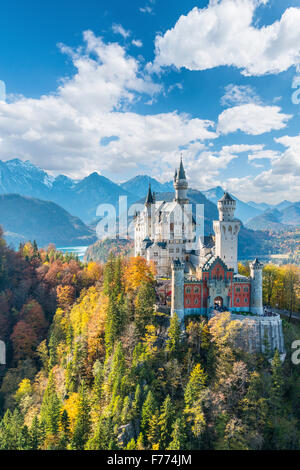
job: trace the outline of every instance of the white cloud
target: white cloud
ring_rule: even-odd
[[[205,190],[218,185],[221,185],[222,170],[225,170],[232,161],[239,158],[240,153],[256,151],[264,147],[260,145],[239,145],[223,146],[220,151],[207,150],[202,144],[202,146],[196,143],[191,145],[182,152],[185,164],[186,172],[191,186],[197,189]]]
[[[265,149],[267,150],[262,150],[256,151],[248,156],[248,160],[250,161],[257,160],[265,159],[274,160],[280,157],[280,153],[276,151]]]
[[[298,188],[300,185],[300,134],[296,136],[284,136],[280,138],[275,139],[276,142],[283,145],[286,149],[282,155],[280,159],[276,160],[273,167],[273,171],[276,176],[283,175],[291,175],[298,179]]]
[[[141,48],[143,46],[143,42],[141,40],[137,39],[137,40],[135,39],[133,40],[132,41],[132,45],[137,46],[135,47]]]
[[[252,152],[256,152],[260,151],[265,147],[261,144],[257,145],[237,144],[234,144],[234,145],[227,146],[223,146],[222,150],[228,152],[233,153],[237,153]]]
[[[271,204],[276,204],[285,199],[296,202],[300,200],[300,190],[299,177],[289,174],[285,174],[280,176],[275,174],[272,169],[267,171],[263,171],[256,177],[247,176],[242,178],[237,177],[228,179],[226,182],[228,190],[242,200],[247,201],[252,200],[259,203],[264,202]]]
[[[140,9],[138,10],[143,13],[152,14],[153,12],[153,8],[147,5],[143,7],[138,8]]]
[[[275,130],[279,130],[287,126],[287,121],[293,116],[281,113],[281,108],[277,106],[264,106],[258,105],[251,103],[253,104],[246,104],[226,109],[219,115],[218,122],[218,129],[220,133],[225,134],[231,133],[240,130],[251,135],[258,135]]]
[[[113,23],[112,28],[114,34],[118,34],[122,36],[125,39],[131,35],[131,32],[129,30],[125,30],[123,26],[119,24],[114,24]]]
[[[278,73],[286,70],[290,67],[299,63],[300,57],[300,8],[287,8],[281,18],[270,25],[259,28],[253,24],[254,16],[259,5],[266,4],[269,0],[211,0],[206,8],[193,8],[186,16],[182,15],[173,28],[169,30],[162,36],[156,36],[156,57],[154,65],[154,70],[160,67],[173,65],[178,68],[184,67],[190,70],[205,70],[220,66],[234,66],[241,70],[242,74],[257,76],[272,73]]]
[[[140,99],[149,99],[162,91],[161,86],[154,82],[141,67],[138,61],[126,53],[125,49],[116,43],[105,44],[102,39],[88,31],[84,33],[84,45],[76,51],[61,45],[62,52],[69,54],[77,71],[72,77],[63,80],[55,93],[43,96],[39,99],[17,98],[11,103],[0,103],[0,158],[5,160],[15,157],[27,160],[55,173],[64,172],[73,177],[82,177],[95,170],[122,174],[123,179],[134,174],[143,167],[145,171],[162,173],[177,164],[180,148],[203,140],[217,138],[213,122],[195,118],[177,112],[144,116],[131,111],[131,104]]]
[[[231,106],[244,104],[253,103],[260,104],[261,100],[256,93],[255,89],[248,85],[240,85],[230,84],[225,87],[225,93],[221,99],[221,106]]]
[[[278,203],[285,199],[293,201],[300,201],[300,134],[296,136],[285,136],[274,139],[277,143],[282,144],[286,149],[282,153],[264,149],[248,156],[249,160],[265,158],[269,158],[271,166],[271,168],[263,171],[254,177],[250,175],[242,178],[231,178],[227,180],[228,189],[245,201],[254,200],[257,202],[266,202],[272,204]]]

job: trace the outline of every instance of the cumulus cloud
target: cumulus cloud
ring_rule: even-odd
[[[224,146],[218,151],[210,148],[210,144],[200,146],[197,153],[193,144],[184,150],[183,154],[187,175],[189,179],[190,186],[201,190],[205,190],[219,185],[231,192],[240,199],[246,201],[253,200],[257,202],[266,202],[272,204],[278,203],[285,199],[296,201],[300,201],[300,161],[296,159],[300,151],[300,135],[296,137],[285,137],[275,140],[288,148],[283,152],[267,149],[264,144],[239,144]],[[242,177],[238,176],[225,178],[223,171],[228,170],[230,164],[236,165],[242,154],[246,154],[249,162],[259,173],[253,175],[249,170],[249,175]],[[268,159],[271,168],[267,170],[261,163],[261,159]]]
[[[264,158],[269,158],[271,166],[271,168],[263,171],[254,177],[250,175],[242,178],[231,178],[227,180],[228,189],[245,201],[252,199],[258,202],[267,202],[271,204],[275,204],[280,202],[285,199],[296,201],[300,201],[300,161],[299,157],[300,149],[300,134],[295,136],[285,136],[275,139],[276,143],[280,144],[286,148],[283,152],[268,150],[263,149],[248,156],[249,160]]]
[[[125,39],[131,35],[131,32],[129,30],[125,30],[123,26],[119,24],[114,24],[113,23],[112,28],[114,34],[118,34],[122,36]]]
[[[220,133],[225,134],[231,133],[239,130],[251,135],[258,135],[275,130],[279,130],[287,126],[287,121],[293,116],[282,113],[280,107],[276,106],[263,106],[251,103],[226,109],[219,115],[218,122],[218,129]]]
[[[125,49],[115,42],[107,44],[88,30],[84,35],[84,44],[77,51],[60,44],[61,51],[69,55],[76,69],[74,76],[63,80],[55,93],[43,96],[39,99],[20,97],[9,103],[0,102],[0,158],[5,160],[14,157],[27,160],[55,173],[64,172],[73,177],[81,177],[95,170],[122,174],[123,178],[135,174],[141,167],[150,172],[160,169],[160,173],[177,163],[180,147],[217,137],[213,122],[195,118],[177,112],[144,116],[131,111],[133,102],[151,98],[162,91],[161,86],[154,82],[141,67],[137,60],[126,53]]]
[[[290,67],[299,63],[300,55],[300,8],[287,8],[279,20],[267,26],[257,27],[253,21],[258,6],[268,3],[268,0],[210,0],[209,5],[202,9],[195,7],[187,14],[180,17],[174,27],[161,36],[156,36],[156,56],[154,68],[173,65],[178,68],[185,68],[191,70],[204,70],[222,66],[234,66],[241,70],[242,75],[257,76],[271,73],[275,74],[286,70]]]
[[[299,159],[300,151],[300,134],[296,136],[285,136],[275,139],[276,142],[283,145],[286,149],[282,155],[280,159],[276,160],[273,167],[273,171],[277,176],[282,175],[290,175],[298,179],[298,188],[300,185],[300,157]]]
[[[143,42],[142,41],[138,39],[134,39],[133,41],[132,39],[132,45],[137,46],[135,47],[141,48],[143,46]]]
[[[221,97],[221,106],[231,106],[251,103],[261,104],[261,99],[257,94],[254,88],[248,85],[240,85],[230,84],[225,87],[225,94]]]
[[[264,150],[264,145],[255,145],[239,144],[224,146],[218,151],[208,149],[202,145],[198,147],[198,152],[195,152],[197,144],[192,144],[182,152],[185,164],[186,171],[191,185],[196,188],[203,190],[205,190],[218,185],[224,186],[224,182],[222,182],[222,171],[225,170],[232,161],[238,159],[242,153],[252,153]]]
[[[227,189],[241,199],[241,200],[248,201],[252,200],[258,203],[263,202],[271,204],[276,204],[285,199],[295,202],[300,200],[300,190],[299,177],[289,174],[285,174],[280,176],[276,175],[272,169],[265,171],[263,171],[255,177],[251,176],[230,178],[226,181]]]

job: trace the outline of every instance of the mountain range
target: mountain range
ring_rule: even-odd
[[[28,161],[24,162],[18,159],[13,159],[5,162],[0,161],[0,194],[16,193],[21,195],[55,202],[74,215],[81,218],[86,224],[92,221],[96,215],[97,206],[102,203],[107,203],[116,205],[120,196],[127,196],[129,205],[144,197],[150,183],[153,191],[159,193],[173,192],[173,182],[162,183],[146,175],[139,175],[121,184],[116,184],[109,179],[95,172],[79,181],[73,180],[67,176],[61,175],[54,177]],[[233,195],[237,201],[237,217],[244,223],[260,214],[271,206],[261,205],[241,201]],[[207,199],[216,204],[225,191],[219,186],[203,192]]]
[[[58,246],[70,245],[75,246],[79,246],[88,245],[96,241],[95,233],[91,228],[86,226],[80,219],[72,215],[55,203],[38,199],[26,197],[15,194],[10,194],[6,195],[0,195],[0,222],[4,229],[5,240],[12,246],[17,247],[20,242],[25,242],[29,240],[36,240],[39,246],[45,246],[52,242]]]
[[[150,182],[153,191],[157,193],[157,199],[173,200],[174,195],[173,182],[162,183],[146,175],[139,175],[126,182],[118,184],[95,172],[81,180],[77,181],[63,175],[53,177],[28,161],[24,162],[18,159],[14,159],[4,162],[0,160],[0,195],[15,195],[11,199],[4,197],[0,206],[0,222],[8,236],[10,241],[31,238],[36,238],[42,244],[53,242],[59,244],[88,244],[87,240],[93,238],[97,206],[101,204],[111,204],[116,207],[120,196],[128,196],[128,207],[135,202],[143,202]],[[275,207],[267,204],[247,203],[233,196],[237,202],[236,216],[247,226],[241,232],[241,240],[245,239],[245,249],[247,229],[264,230],[270,226],[271,221],[277,229],[283,229],[293,223],[298,224],[298,206],[288,201],[284,201]],[[225,191],[218,186],[202,192],[196,189],[190,189],[188,194],[192,203],[205,204],[205,233],[212,233],[212,222],[218,215],[216,204]],[[42,216],[52,221],[51,225],[43,224],[48,231],[48,235],[42,232],[41,224],[36,227],[33,222],[34,215],[42,220]],[[60,222],[61,226],[68,227],[64,233],[59,234],[56,228],[59,218],[55,221],[53,206],[61,217]],[[15,204],[13,213],[9,214],[4,205],[12,209],[12,200]],[[17,194],[24,198],[17,198]],[[28,217],[23,216],[23,211]]]
[[[135,195],[140,198],[142,198],[146,195],[149,183],[153,192],[158,193],[170,192],[174,191],[173,185],[172,181],[165,183],[161,183],[155,179],[146,175],[137,175],[137,176],[120,185],[122,188],[130,193]]]
[[[246,223],[245,226],[253,230],[270,230],[276,232],[284,231],[295,228],[300,226],[300,202],[296,203],[286,204],[279,205],[279,208],[271,209],[266,210],[265,212],[255,217]]]

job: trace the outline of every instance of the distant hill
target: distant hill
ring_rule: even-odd
[[[261,214],[262,210],[242,201],[237,198],[232,194],[231,195],[237,202],[235,215],[239,219],[244,223],[250,219],[260,214]],[[217,204],[218,200],[223,196],[224,192],[223,188],[219,186],[203,192],[206,197],[215,204]]]
[[[269,209],[259,216],[254,218],[247,223],[245,227],[255,230],[270,230],[278,232],[288,230],[293,227],[297,227],[300,226],[300,202],[288,205],[283,205],[284,208],[282,210],[274,209]]]
[[[164,192],[169,192],[174,190],[173,186],[173,182],[161,183],[155,179],[150,177],[146,175],[139,175],[135,177],[120,185],[123,189],[136,196],[139,198],[145,197],[147,193],[149,184],[150,182],[152,191],[161,193]]]
[[[94,242],[96,239],[94,231],[86,226],[80,219],[71,215],[65,210],[56,204],[52,202],[26,197],[14,194],[0,195],[0,224],[4,231],[5,237],[8,242],[16,247],[21,242],[25,242],[29,240],[36,240],[39,246],[44,246],[53,243],[61,246],[66,244],[71,245],[88,245]]]
[[[272,206],[266,203],[257,203],[253,201],[248,201],[247,204],[257,209],[262,212],[271,208]]]
[[[102,241],[98,240],[93,245],[89,246],[86,252],[84,257],[84,261],[88,262],[93,261],[104,263],[108,260],[109,255],[112,253],[116,256],[120,255],[123,256],[134,256],[134,244],[133,240],[117,239],[111,240],[107,239]]]
[[[293,205],[295,203],[293,203],[289,201],[285,200],[280,203],[274,206],[274,208],[279,209],[277,210],[282,211]]]
[[[285,200],[275,205],[273,205],[265,203],[256,203],[252,201],[247,202],[247,204],[264,212],[269,209],[278,209],[279,211],[284,209],[293,204],[292,202]]]

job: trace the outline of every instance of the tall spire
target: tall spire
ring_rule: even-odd
[[[180,204],[184,204],[188,203],[187,193],[188,187],[188,185],[182,159],[182,156],[181,156],[179,165],[178,170],[175,171],[174,181],[175,195],[175,201],[179,202]]]
[[[184,168],[182,158],[182,157],[181,155],[180,162],[178,173],[178,179],[186,179],[185,171]]]
[[[151,185],[149,181],[149,187],[145,203],[145,205],[152,204],[153,202],[153,196],[151,190]]]

